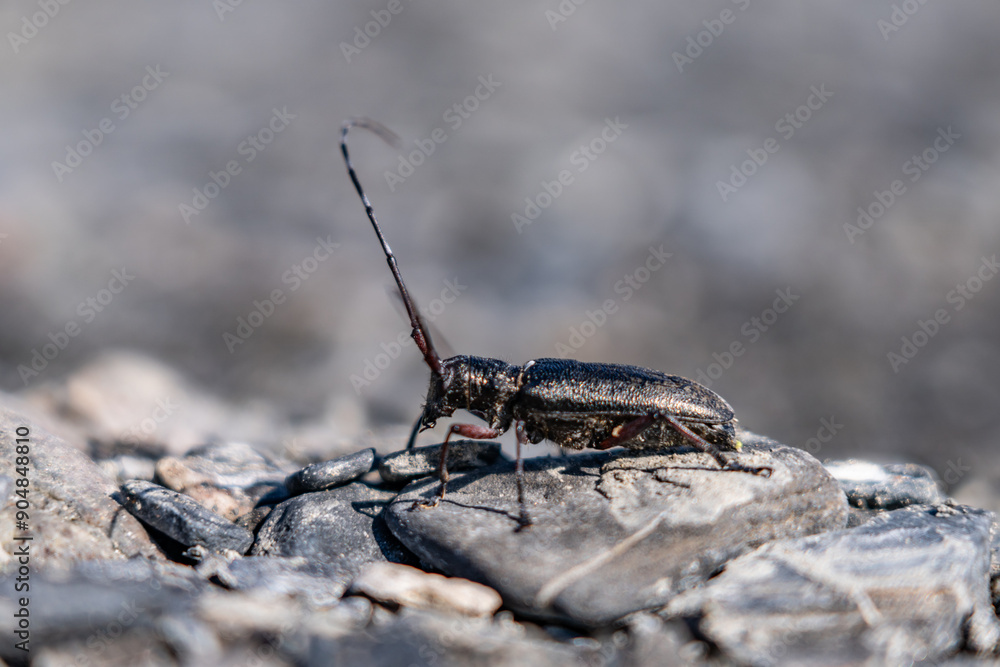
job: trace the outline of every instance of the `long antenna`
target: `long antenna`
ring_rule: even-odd
[[[343,124],[341,134],[341,149],[348,173],[365,207],[366,212],[385,254],[387,262],[396,282],[405,305],[412,327],[411,335],[433,374],[440,378],[442,374],[441,361],[426,329],[404,283],[395,257],[383,234],[375,215],[373,208],[362,187],[349,156],[346,140],[348,132],[353,126],[369,130],[391,145],[398,145],[399,137],[387,128],[373,120],[365,118],[351,118]]]

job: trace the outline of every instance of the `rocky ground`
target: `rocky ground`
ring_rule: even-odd
[[[1000,650],[998,539],[994,514],[947,498],[932,470],[914,464],[882,465],[860,461],[820,462],[805,452],[744,431],[742,462],[772,469],[769,477],[719,469],[709,456],[684,448],[661,452],[604,452],[527,460],[526,491],[532,526],[519,530],[513,466],[496,443],[457,441],[451,451],[452,477],[445,500],[433,508],[418,504],[434,494],[437,446],[399,452],[378,438],[351,446],[330,435],[327,457],[314,446],[278,452],[271,444],[298,428],[299,442],[322,441],[320,425],[267,426],[253,446],[231,432],[269,421],[206,395],[192,401],[190,387],[161,385],[201,407],[184,428],[131,430],[125,439],[113,419],[128,421],[100,381],[70,377],[65,383],[20,396],[0,395],[0,515],[0,625],[4,630],[0,654],[8,664],[67,665],[565,665],[786,665],[964,664],[989,660]],[[154,402],[139,387],[129,396],[138,415],[147,414]]]

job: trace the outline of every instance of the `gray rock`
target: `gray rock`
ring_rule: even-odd
[[[396,494],[356,482],[336,489],[297,496],[278,504],[261,526],[251,553],[257,556],[302,556],[313,562],[341,566],[345,587],[365,563],[389,560],[395,562],[411,563],[414,559],[387,529],[381,516],[383,509]]]
[[[17,469],[16,432],[19,427],[28,428],[30,494],[29,527],[31,534],[45,537],[32,542],[31,568],[68,567],[73,563],[87,560],[117,558],[124,559],[139,556],[159,558],[163,555],[139,522],[122,510],[113,497],[119,489],[87,456],[25,417],[0,406],[0,469],[11,475]],[[11,530],[15,525],[16,504],[10,503],[0,507],[0,525]]]
[[[386,456],[379,462],[379,474],[385,482],[392,484],[402,483],[435,474],[440,460],[441,444],[399,451]],[[449,441],[447,464],[448,472],[454,472],[481,468],[495,464],[502,459],[501,444],[495,442],[468,440]]]
[[[520,667],[527,664],[536,667],[575,665],[599,667],[613,663],[614,654],[592,641],[582,645],[566,644],[551,640],[543,634],[526,636],[525,627],[515,623],[506,623],[487,618],[476,618],[403,608],[383,624],[373,624],[363,633],[329,639],[314,639],[310,647],[307,664],[316,667],[350,665],[379,665],[394,666],[431,665],[443,667]]]
[[[770,540],[844,527],[848,503],[835,480],[806,452],[743,432],[744,450],[739,459],[748,465],[773,467],[770,478],[741,472],[721,471],[708,455],[684,449],[672,454],[625,454],[602,453],[525,461],[526,496],[534,526],[518,532],[515,482],[510,463],[453,477],[445,501],[435,508],[414,508],[414,501],[431,497],[436,487],[435,479],[411,483],[386,511],[387,523],[400,540],[427,564],[447,574],[479,581],[500,591],[508,607],[535,617],[562,619],[587,626],[604,626],[631,612],[663,605],[679,592],[704,582],[727,561]]]
[[[210,511],[188,496],[143,480],[132,480],[121,487],[125,498],[125,508],[144,523],[152,527],[184,546],[189,547],[199,545],[213,551],[233,550],[240,554],[245,553],[253,543],[253,535],[246,529]]]
[[[285,479],[284,483],[290,495],[298,495],[303,493],[324,490],[350,482],[371,470],[375,459],[375,448],[369,448],[331,460],[310,465],[290,475]]]
[[[990,603],[988,583],[991,513],[962,506],[912,506],[879,515],[861,527],[772,543],[727,564],[725,571],[702,588],[677,597],[665,612],[670,616],[698,619],[698,629],[738,662],[760,665],[891,664],[909,664],[913,661],[937,660],[957,650],[965,639],[973,650],[992,651],[1000,637],[1000,626]]]
[[[839,482],[852,507],[863,509],[881,509],[890,510],[914,504],[939,504],[945,502],[945,496],[940,487],[936,473],[932,469],[916,464],[878,464],[855,460],[827,462],[826,467]]]
[[[194,449],[182,458],[163,457],[156,463],[156,479],[166,487],[190,496],[212,511],[232,521],[249,512],[260,502],[273,504],[287,497],[284,481],[292,466],[286,462],[275,460],[245,443],[231,442],[214,442]]]

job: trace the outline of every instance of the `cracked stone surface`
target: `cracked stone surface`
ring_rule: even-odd
[[[16,428],[29,428],[30,529],[33,534],[45,536],[32,545],[32,567],[44,568],[52,566],[64,567],[78,561],[113,558],[124,559],[139,556],[158,559],[162,555],[141,524],[113,499],[119,488],[93,461],[80,451],[23,416],[0,407],[0,467],[10,475],[16,470]],[[11,554],[15,548],[13,541],[16,509],[13,496],[7,496],[0,512],[0,541],[6,554]]]
[[[777,541],[728,563],[724,572],[702,588],[682,594],[669,605],[666,615],[696,620],[699,630],[739,661],[757,665],[904,664],[925,660],[937,660],[960,647],[965,637],[972,651],[991,652],[1000,638],[1000,627],[990,601],[989,583],[992,512],[965,507],[916,505],[881,514],[859,527],[796,539]]]
[[[526,495],[533,526],[516,532],[518,511],[512,463],[504,463],[482,470],[453,476],[445,502],[434,508],[414,508],[414,502],[431,496],[436,480],[413,481],[387,509],[386,520],[397,537],[426,564],[452,576],[464,577],[498,589],[508,607],[533,617],[562,619],[585,626],[608,624],[633,611],[658,607],[680,592],[703,582],[727,561],[767,541],[845,527],[848,504],[838,484],[814,458],[807,453],[749,433],[741,433],[745,448],[739,460],[747,465],[772,467],[771,477],[721,470],[708,455],[692,451],[631,455],[603,453],[526,461]]]

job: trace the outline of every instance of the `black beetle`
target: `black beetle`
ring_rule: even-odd
[[[735,436],[735,414],[727,402],[711,390],[687,379],[635,366],[584,362],[552,358],[535,359],[519,367],[496,359],[464,355],[440,359],[404,283],[394,255],[383,234],[351,162],[345,138],[352,127],[366,128],[393,144],[398,140],[391,131],[370,119],[354,118],[342,124],[341,150],[349,174],[385,254],[412,325],[411,334],[431,371],[429,390],[423,411],[406,448],[412,447],[418,432],[434,427],[439,418],[452,416],[456,409],[465,409],[488,424],[451,424],[442,446],[438,470],[440,484],[436,499],[423,503],[432,507],[444,498],[448,476],[446,461],[448,440],[455,434],[474,439],[493,439],[515,426],[517,446],[516,473],[520,529],[531,524],[524,501],[522,444],[548,440],[568,449],[607,449],[619,445],[635,449],[667,448],[686,442],[711,455],[723,470],[769,475],[771,469],[745,466],[725,456],[724,452],[739,452],[742,446]]]

